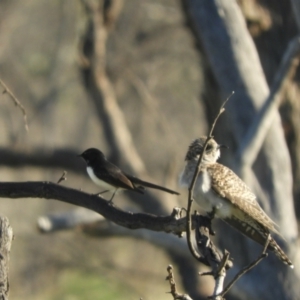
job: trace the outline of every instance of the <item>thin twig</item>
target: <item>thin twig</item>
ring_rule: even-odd
[[[174,300],[192,300],[189,295],[185,294],[180,294],[177,292],[175,279],[173,273],[173,269],[172,265],[170,265],[167,267],[168,275],[166,278],[169,282],[171,290],[169,293],[171,293],[173,297]]]
[[[270,233],[267,237],[263,250],[259,257],[247,266],[242,269],[232,280],[226,287],[220,295],[221,296],[223,297],[232,287],[241,277],[247,273],[253,268],[257,265],[265,258],[268,256],[267,251],[266,253],[270,240]]]
[[[222,273],[222,269],[225,268],[226,270],[226,266],[228,262],[230,254],[226,249],[222,260],[219,265],[219,267],[217,273],[218,274]]]
[[[221,262],[220,263],[218,267],[218,269],[215,275],[215,285],[214,292],[212,298],[212,299],[216,299],[223,298],[219,296],[222,292],[224,288],[224,282],[226,275],[226,266],[228,262],[230,253],[229,252],[225,250],[225,252]]]
[[[62,181],[67,180],[66,174],[67,176],[67,171],[63,171],[63,173],[59,179],[57,183],[58,184],[60,184]]]
[[[195,170],[194,175],[188,190],[189,190],[188,198],[187,213],[187,229],[186,227],[187,235],[187,240],[189,248],[192,254],[198,261],[203,262],[203,260],[197,251],[196,251],[192,242],[191,235],[192,228],[191,227],[191,212],[193,200],[193,192],[196,180],[198,176],[200,171],[200,167],[206,147],[209,141],[209,140],[213,138],[212,134],[215,127],[217,121],[221,115],[225,110],[225,108],[224,107],[230,98],[234,93],[233,91],[224,102],[221,107],[218,114],[215,119],[211,127],[211,129],[203,146],[200,156],[198,160],[196,169]]]
[[[20,108],[21,112],[22,112],[24,121],[25,129],[27,132],[29,129],[27,120],[27,116],[26,111],[24,107],[21,103],[16,97],[10,90],[2,80],[0,78],[0,83],[4,89],[2,93],[5,94],[7,93],[13,101],[16,106]]]
[[[207,272],[199,272],[198,274],[201,276],[214,276],[214,273],[211,271]]]

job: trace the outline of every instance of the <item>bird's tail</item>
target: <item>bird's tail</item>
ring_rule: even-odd
[[[288,265],[292,268],[294,268],[294,266],[292,262],[287,256],[277,243],[272,237],[269,243],[269,248],[274,251],[275,255],[284,263]]]
[[[164,191],[169,193],[179,195],[179,193],[175,191],[169,189],[152,183],[147,182],[130,175],[126,174],[126,175],[134,185],[140,185],[146,187],[147,187]]]
[[[268,231],[258,224],[257,223],[255,227],[248,222],[247,223],[239,219],[233,217],[231,218],[224,218],[223,220],[230,225],[235,229],[239,231],[256,242],[264,246],[269,233],[269,231]],[[294,268],[294,267],[291,261],[284,252],[274,239],[271,236],[268,247],[268,251],[269,250],[273,251],[276,256],[284,263],[288,265],[292,268]]]

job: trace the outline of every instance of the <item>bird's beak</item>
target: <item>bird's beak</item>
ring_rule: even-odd
[[[218,144],[219,150],[221,148],[228,149],[230,148],[226,145],[220,144],[219,146]]]

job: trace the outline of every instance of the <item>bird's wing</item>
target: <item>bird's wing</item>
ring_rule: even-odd
[[[246,216],[253,221],[257,222],[262,226],[274,232],[278,233],[275,227],[276,224],[271,219],[263,210],[257,202],[256,197],[250,189],[233,171],[226,167],[220,164],[216,163],[208,166],[207,170],[211,178],[211,182],[212,188],[219,196],[228,201],[232,204],[235,209],[235,215],[237,218],[242,219]],[[239,217],[239,213],[240,211],[240,218]]]
[[[130,181],[122,171],[122,170],[113,164],[109,162],[104,166],[106,167],[101,167],[94,170],[96,176],[100,178],[104,181],[113,186],[118,187],[125,189],[135,190],[135,188],[131,181]]]

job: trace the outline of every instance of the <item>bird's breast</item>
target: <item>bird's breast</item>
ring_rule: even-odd
[[[99,186],[104,189],[109,190],[115,189],[115,187],[102,180],[96,176],[93,170],[89,165],[87,168],[87,172],[89,176],[95,184]]]
[[[210,212],[215,208],[216,208],[216,216],[220,218],[226,218],[231,216],[232,212],[232,205],[225,199],[219,195],[212,189],[211,182],[209,175],[205,172],[199,179],[199,183],[197,193],[195,193],[195,200],[199,206],[201,206],[205,211]]]
[[[227,200],[223,198],[215,192],[212,188],[211,178],[207,171],[204,170],[199,173],[195,186],[194,191],[194,198],[196,202],[203,210],[207,212],[211,212],[215,208],[217,209],[216,216],[220,218],[226,218],[232,216],[232,205]],[[195,169],[195,167],[188,164],[180,176],[179,182],[181,186],[189,187],[193,177]]]

